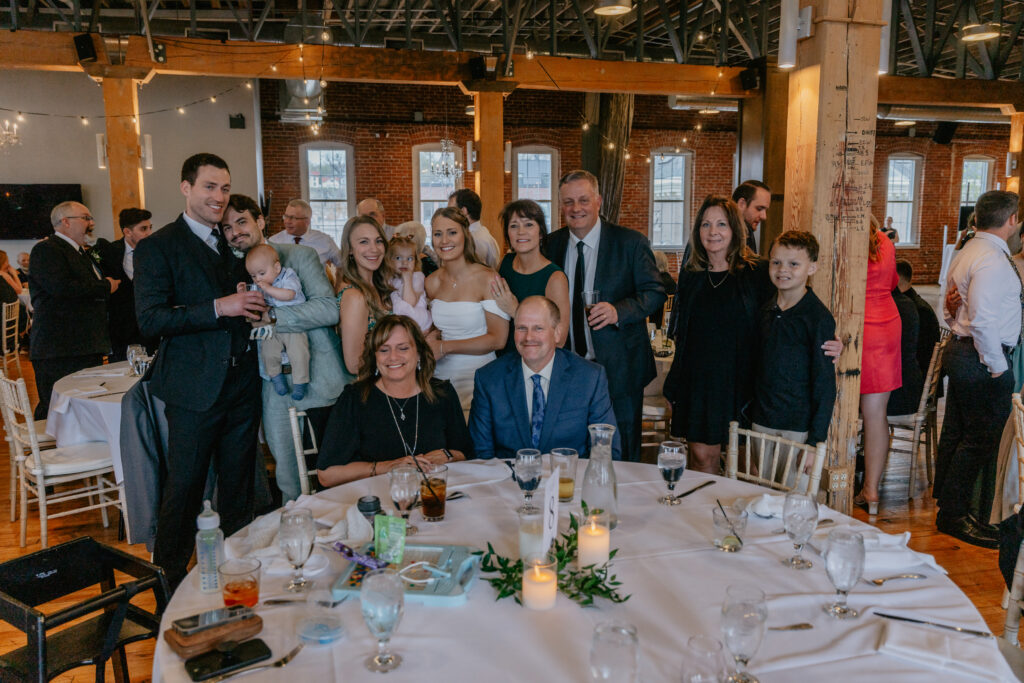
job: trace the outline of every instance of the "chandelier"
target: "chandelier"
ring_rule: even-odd
[[[17,128],[17,124],[11,124],[10,120],[5,120],[0,128],[0,149],[5,149],[20,144],[20,139]]]
[[[433,174],[455,182],[456,184],[462,178],[464,171],[463,164],[456,160],[454,150],[454,140],[446,138],[440,140],[441,151],[439,160],[431,163],[431,170]]]

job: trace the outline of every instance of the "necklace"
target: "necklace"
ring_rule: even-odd
[[[404,410],[405,407],[411,399],[413,397],[407,397],[404,402],[400,405],[398,399],[395,399],[389,395],[385,394],[389,401],[393,400],[395,403],[395,405],[399,407],[399,415],[400,419],[404,421],[406,417]]]
[[[416,397],[416,416],[414,438],[413,446],[410,448],[405,438],[393,409],[391,405],[390,396],[386,394],[385,395],[388,400],[387,403],[397,431],[402,442],[405,455],[412,456],[415,454],[418,443],[419,409],[419,395],[417,392]]]
[[[716,284],[712,277],[712,272],[710,269],[707,271],[707,275],[709,283],[713,289],[717,289],[719,287],[725,282],[729,275],[729,271],[727,269],[724,275],[720,281]]]

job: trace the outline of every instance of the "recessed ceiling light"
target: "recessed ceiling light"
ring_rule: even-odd
[[[593,10],[595,14],[602,16],[617,16],[625,14],[633,10],[629,0],[599,0]]]
[[[901,120],[894,122],[893,126],[902,127],[907,127],[915,125],[917,121],[907,120]]]
[[[988,40],[1000,37],[1000,28],[999,24],[987,23],[985,24],[971,24],[963,27],[961,31],[961,40],[965,42],[976,42]]]

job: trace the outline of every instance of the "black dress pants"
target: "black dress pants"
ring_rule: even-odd
[[[172,592],[185,577],[195,543],[196,518],[202,508],[204,489],[211,464],[217,477],[218,507],[221,523],[220,527],[226,538],[252,521],[257,431],[261,412],[261,381],[257,373],[255,355],[248,352],[241,365],[229,370],[216,402],[209,410],[200,412],[168,404],[166,410],[168,429],[167,471],[164,478],[154,550],[154,563],[164,568]]]
[[[610,397],[617,424],[617,431],[621,441],[622,459],[626,461],[639,462],[641,457],[642,412],[643,404],[643,394],[641,390],[637,395],[627,394]]]
[[[33,412],[33,419],[42,420],[46,419],[53,389],[55,383],[65,376],[86,368],[97,366],[103,364],[103,354],[90,354],[86,355],[32,360],[33,371],[39,400]]]
[[[979,474],[989,464],[995,462],[1003,429],[1011,411],[1011,396],[1013,389],[1013,373],[1009,369],[997,378],[992,378],[988,368],[981,362],[972,340],[953,339],[947,347],[943,362],[949,377],[949,384],[942,430],[937,451],[935,490],[939,509],[938,518],[950,521],[966,516],[969,512],[973,490]],[[982,510],[988,510],[983,501],[991,501],[994,491],[982,491]]]

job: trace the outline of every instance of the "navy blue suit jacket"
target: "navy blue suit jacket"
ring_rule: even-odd
[[[589,455],[589,425],[599,423],[616,424],[609,394],[606,374],[603,367],[564,349],[557,349],[551,376],[539,448],[544,453],[558,447],[574,448],[583,458]],[[515,353],[508,353],[477,370],[469,423],[477,458],[514,458],[517,450],[531,447],[531,429],[521,357]],[[621,459],[620,437],[616,432],[613,445],[613,459]]]

